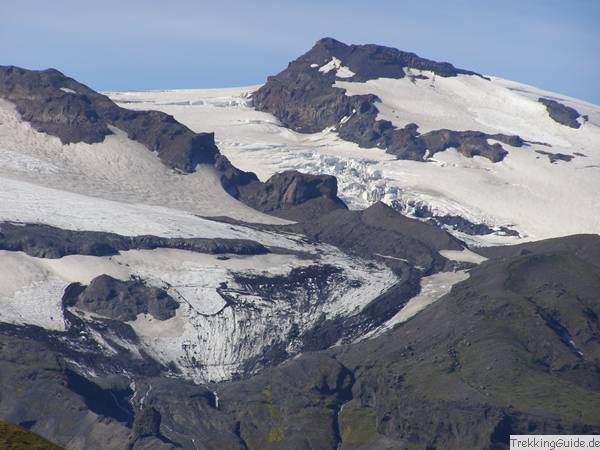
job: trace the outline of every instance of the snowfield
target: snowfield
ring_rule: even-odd
[[[30,191],[37,187],[81,195],[123,204],[122,210],[131,205],[157,206],[185,212],[190,215],[211,216],[227,216],[248,222],[267,223],[286,223],[281,220],[261,213],[240,203],[220,188],[219,174],[212,167],[202,166],[193,174],[181,174],[164,165],[155,154],[139,143],[129,139],[123,131],[113,127],[114,134],[107,136],[103,142],[94,144],[79,143],[63,145],[58,138],[36,131],[27,123],[22,121],[11,103],[0,99],[0,183],[10,183],[14,180],[31,183]]]
[[[336,77],[341,78],[349,78],[355,75],[355,73],[351,71],[348,67],[342,65],[341,61],[337,57],[332,57],[332,59],[327,63],[319,68],[318,71],[325,74],[331,72],[329,71],[336,70]]]
[[[287,233],[272,232],[210,220],[209,216],[225,216],[251,223],[285,224],[290,222],[257,212],[229,196],[221,187],[218,173],[211,167],[201,166],[193,174],[180,174],[163,165],[157,156],[116,128],[102,143],[63,145],[59,139],[36,131],[21,119],[11,103],[0,100],[0,222],[45,224],[65,229],[110,232],[130,236],[147,234],[168,237],[186,237],[251,239],[270,247],[285,249],[290,253],[248,256],[230,255],[217,256],[173,249],[133,250],[106,257],[71,255],[56,259],[36,258],[21,252],[0,251],[0,322],[36,326],[55,331],[66,331],[61,301],[65,287],[74,282],[88,284],[97,276],[106,274],[118,279],[142,278],[148,284],[163,288],[180,304],[175,317],[164,322],[142,313],[130,324],[140,337],[139,345],[120,339],[118,345],[138,354],[142,350],[165,364],[174,364],[184,376],[202,382],[228,379],[271,345],[283,343],[292,355],[301,342],[288,338],[292,332],[302,334],[321,320],[353,316],[397,282],[397,277],[385,266],[349,256],[332,246],[307,242],[305,237]],[[294,270],[312,269],[319,273],[332,269],[334,275],[309,278],[305,287],[301,283],[290,293],[277,287],[277,277],[286,277]],[[108,353],[117,352],[102,333],[90,328],[88,334]],[[71,312],[93,321],[95,315],[71,307]],[[273,280],[274,290],[260,291]],[[240,285],[238,279],[249,280]]]
[[[252,110],[251,94],[257,87],[219,89],[140,92],[112,92],[107,95],[123,106],[135,109],[155,108],[167,112],[194,130],[214,130],[220,150],[239,168],[254,171],[263,181],[276,172],[291,169],[312,173],[337,175],[342,198],[353,208],[363,208],[378,200],[426,206],[438,215],[458,215],[476,223],[484,223],[492,227],[508,226],[520,232],[521,238],[500,235],[468,236],[456,233],[461,238],[475,245],[507,244],[579,233],[600,233],[600,107],[518,83],[495,78],[490,81],[476,76],[438,77],[422,72],[427,78],[381,79],[360,83],[339,80],[335,85],[347,89],[347,94],[374,93],[383,100],[378,105],[380,116],[399,126],[412,122],[419,124],[421,132],[442,128],[516,134],[535,143],[519,148],[504,145],[510,154],[501,163],[493,163],[483,157],[467,158],[450,149],[425,162],[401,161],[379,149],[361,149],[357,145],[342,140],[332,131],[310,134],[296,133],[282,126],[272,115]],[[577,130],[555,123],[537,100],[540,96],[551,98],[575,108],[589,119]],[[576,156],[572,161],[552,163],[536,150]],[[331,61],[332,69],[343,64]]]

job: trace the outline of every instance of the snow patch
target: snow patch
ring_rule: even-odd
[[[0,265],[2,269],[0,273],[0,322],[34,325],[51,330],[63,331],[65,327],[61,303],[62,295],[66,282],[47,268],[36,259],[19,252],[11,252],[0,250]]]
[[[13,104],[0,99],[0,183],[9,183],[13,180],[31,183],[31,187],[24,190],[29,192],[36,187],[55,189],[53,196],[58,198],[72,194],[86,196],[90,211],[94,205],[96,197],[98,206],[105,200],[122,203],[166,207],[193,215],[210,216],[227,216],[248,222],[281,223],[285,222],[254,210],[234,199],[221,187],[220,174],[212,167],[201,164],[193,174],[180,174],[164,165],[155,154],[139,143],[128,138],[126,133],[112,126],[113,135],[106,136],[103,142],[93,144],[79,143],[63,145],[58,138],[36,131],[27,123],[22,121]],[[26,198],[20,198],[21,204]]]
[[[394,316],[381,326],[359,338],[358,341],[373,338],[380,335],[386,331],[401,323],[405,322],[450,292],[453,286],[458,283],[467,279],[469,275],[467,271],[458,271],[454,272],[441,272],[421,279],[420,286],[421,286],[420,293],[416,296],[410,299],[406,305]]]
[[[336,77],[341,78],[349,78],[355,75],[355,73],[351,71],[348,67],[344,66],[340,60],[336,57],[332,57],[332,59],[327,63],[319,68],[319,72],[326,74],[334,70],[336,71]]]
[[[486,258],[466,248],[462,250],[443,250],[439,251],[440,255],[450,260],[461,262],[466,262],[476,264],[480,264],[488,258]]]

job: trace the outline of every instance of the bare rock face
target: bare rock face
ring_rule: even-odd
[[[253,255],[269,253],[268,249],[258,242],[244,239],[208,238],[167,238],[150,235],[132,236],[125,236],[113,233],[90,231],[76,231],[63,229],[41,224],[16,224],[0,222],[0,250],[22,251],[34,257],[51,258],[60,258],[67,255],[77,254],[81,255],[102,256],[114,255],[121,251],[136,249],[141,250],[151,250],[159,248],[170,248],[210,254],[217,254],[230,253],[244,255]]]
[[[376,119],[379,112],[376,104],[379,100],[374,94],[347,96],[344,89],[333,86],[339,78],[336,70],[322,71],[318,69],[334,59],[339,61],[353,74],[345,74],[343,80],[359,82],[380,78],[402,78],[406,76],[405,67],[430,71],[441,77],[451,77],[459,75],[481,76],[476,73],[456,68],[449,63],[432,61],[413,54],[387,47],[372,45],[346,45],[329,37],[318,41],[310,51],[290,63],[286,69],[277,75],[269,77],[266,84],[253,94],[254,105],[258,110],[272,113],[287,127],[302,133],[315,133],[333,126],[341,138],[356,143],[365,148],[383,148],[400,159],[423,160],[437,152],[453,147],[467,157],[482,156],[494,162],[502,161],[507,152],[500,143],[488,144],[487,139],[495,139],[508,145],[520,147],[524,142],[519,136],[493,135],[475,131],[435,130],[425,134],[418,133],[418,124],[410,124],[400,130],[389,121]]]
[[[363,211],[354,211],[343,209],[338,209],[313,220],[300,223],[290,227],[293,231],[336,246],[351,254],[355,254],[368,258],[380,259],[400,273],[407,270],[407,266],[418,266],[423,273],[433,273],[444,269],[449,262],[437,252],[442,249],[459,250],[463,248],[461,242],[444,231],[430,224],[409,218],[381,202],[377,202]]]
[[[581,124],[576,120],[581,116],[578,111],[571,107],[562,104],[554,100],[541,97],[537,100],[545,106],[551,118],[558,123],[576,129],[580,128]]]
[[[77,283],[67,288],[63,300],[65,306],[74,306],[85,311],[98,314],[104,317],[121,321],[134,321],[139,314],[149,314],[158,320],[166,320],[174,316],[179,304],[163,290],[156,287],[148,286],[140,280],[132,280],[122,281],[106,275],[102,275],[93,279],[89,285],[84,287]]]
[[[488,134],[477,131],[457,131],[444,129],[431,131],[420,135],[417,124],[410,124],[402,129],[394,128],[388,121],[380,121],[379,129],[384,130],[378,139],[378,145],[386,148],[388,153],[395,154],[400,159],[421,160],[450,148],[454,148],[466,157],[482,156],[493,162],[500,162],[508,153],[500,143],[489,143],[487,139],[493,139],[512,146],[521,147],[525,142],[518,136],[499,134]]]
[[[336,209],[347,209],[346,205],[337,196],[337,181],[335,177],[327,175],[318,175],[304,174],[297,171],[287,171],[274,175],[264,183],[253,183],[241,188],[240,200],[257,210],[296,220],[304,220],[321,215]]]
[[[127,133],[128,137],[139,142],[157,153],[162,162],[168,166],[183,172],[192,172],[198,164],[213,164],[218,153],[213,133],[195,133],[175,120],[172,116],[158,111],[133,111],[122,108],[113,103],[109,98],[66,76],[54,69],[34,71],[11,66],[0,66],[0,97],[14,103],[23,119],[31,124],[36,130],[58,137],[64,144],[82,142],[91,144],[103,141],[106,136],[113,133],[110,127],[115,127]]]
[[[378,112],[373,104],[377,100],[377,96],[367,95],[347,97],[343,89],[332,87],[336,80],[336,71],[318,72],[317,67],[325,65],[334,57],[340,60],[355,74],[343,80],[360,82],[383,77],[392,78],[401,78],[405,76],[404,67],[408,67],[432,71],[440,76],[455,76],[460,73],[469,74],[475,73],[454,68],[450,63],[440,63],[422,58],[412,53],[403,52],[392,48],[374,45],[348,45],[331,38],[325,38],[318,41],[310,51],[290,63],[287,69],[275,76],[269,77],[267,83],[254,93],[253,98],[255,106],[258,110],[271,112],[287,126],[296,131],[310,133],[320,131],[327,127],[338,125],[341,119],[351,115],[354,109],[361,114]]]
[[[555,163],[559,161],[569,162],[574,159],[574,155],[570,155],[562,153],[554,153],[540,150],[536,150],[536,153],[546,156],[547,156],[549,161],[554,164]]]

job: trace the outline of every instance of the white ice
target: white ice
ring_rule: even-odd
[[[543,140],[554,147],[535,144],[519,148],[504,146],[510,152],[503,162],[493,163],[483,157],[467,158],[450,149],[437,154],[427,162],[399,161],[380,149],[364,149],[338,138],[335,132],[300,134],[283,127],[272,115],[253,110],[249,98],[256,87],[230,89],[109,93],[114,100],[137,109],[158,108],[174,116],[195,130],[211,129],[215,131],[220,150],[238,167],[256,172],[263,181],[277,171],[293,169],[305,172],[331,174],[338,177],[340,195],[352,208],[363,208],[379,200],[389,203],[395,200],[425,205],[437,214],[459,215],[476,223],[483,222],[493,227],[510,226],[522,233],[523,239],[502,235],[472,236],[455,233],[474,245],[505,244],[582,233],[599,233],[600,226],[600,107],[555,94],[551,97],[574,107],[591,118],[579,129],[572,129],[554,122],[536,98],[550,94],[525,85],[494,78],[490,81],[478,77],[461,75],[452,78],[384,80],[373,80],[366,83],[336,82],[341,86],[360,92],[372,92],[382,96],[382,103],[376,105],[385,111],[388,104],[401,118],[395,119],[398,126],[414,120],[426,129],[448,127],[479,130],[494,133],[518,133],[525,139]],[[570,162],[551,163],[546,156],[538,154],[535,150],[569,154],[582,153]],[[439,103],[439,109],[429,108],[434,101]]]
[[[106,200],[120,203],[125,210],[130,205],[146,205],[179,210],[174,214],[182,214],[206,216],[227,216],[249,222],[285,223],[279,219],[259,213],[234,199],[221,188],[218,173],[211,167],[199,166],[197,172],[190,174],[181,174],[165,166],[156,155],[141,144],[129,139],[124,132],[116,128],[112,129],[115,134],[107,136],[103,142],[95,144],[80,143],[63,145],[58,138],[35,131],[27,122],[22,122],[13,104],[0,99],[0,186],[16,181],[29,183],[32,187],[26,190],[31,191],[37,187],[52,189],[57,196],[62,192],[67,196],[74,194],[85,196],[91,210],[96,200],[99,206]],[[0,196],[4,195],[0,188]],[[23,206],[27,206],[22,198]]]

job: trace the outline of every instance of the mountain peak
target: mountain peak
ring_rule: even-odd
[[[348,47],[348,45],[332,37],[323,37],[317,41],[313,47],[323,47],[327,48],[344,47]]]

